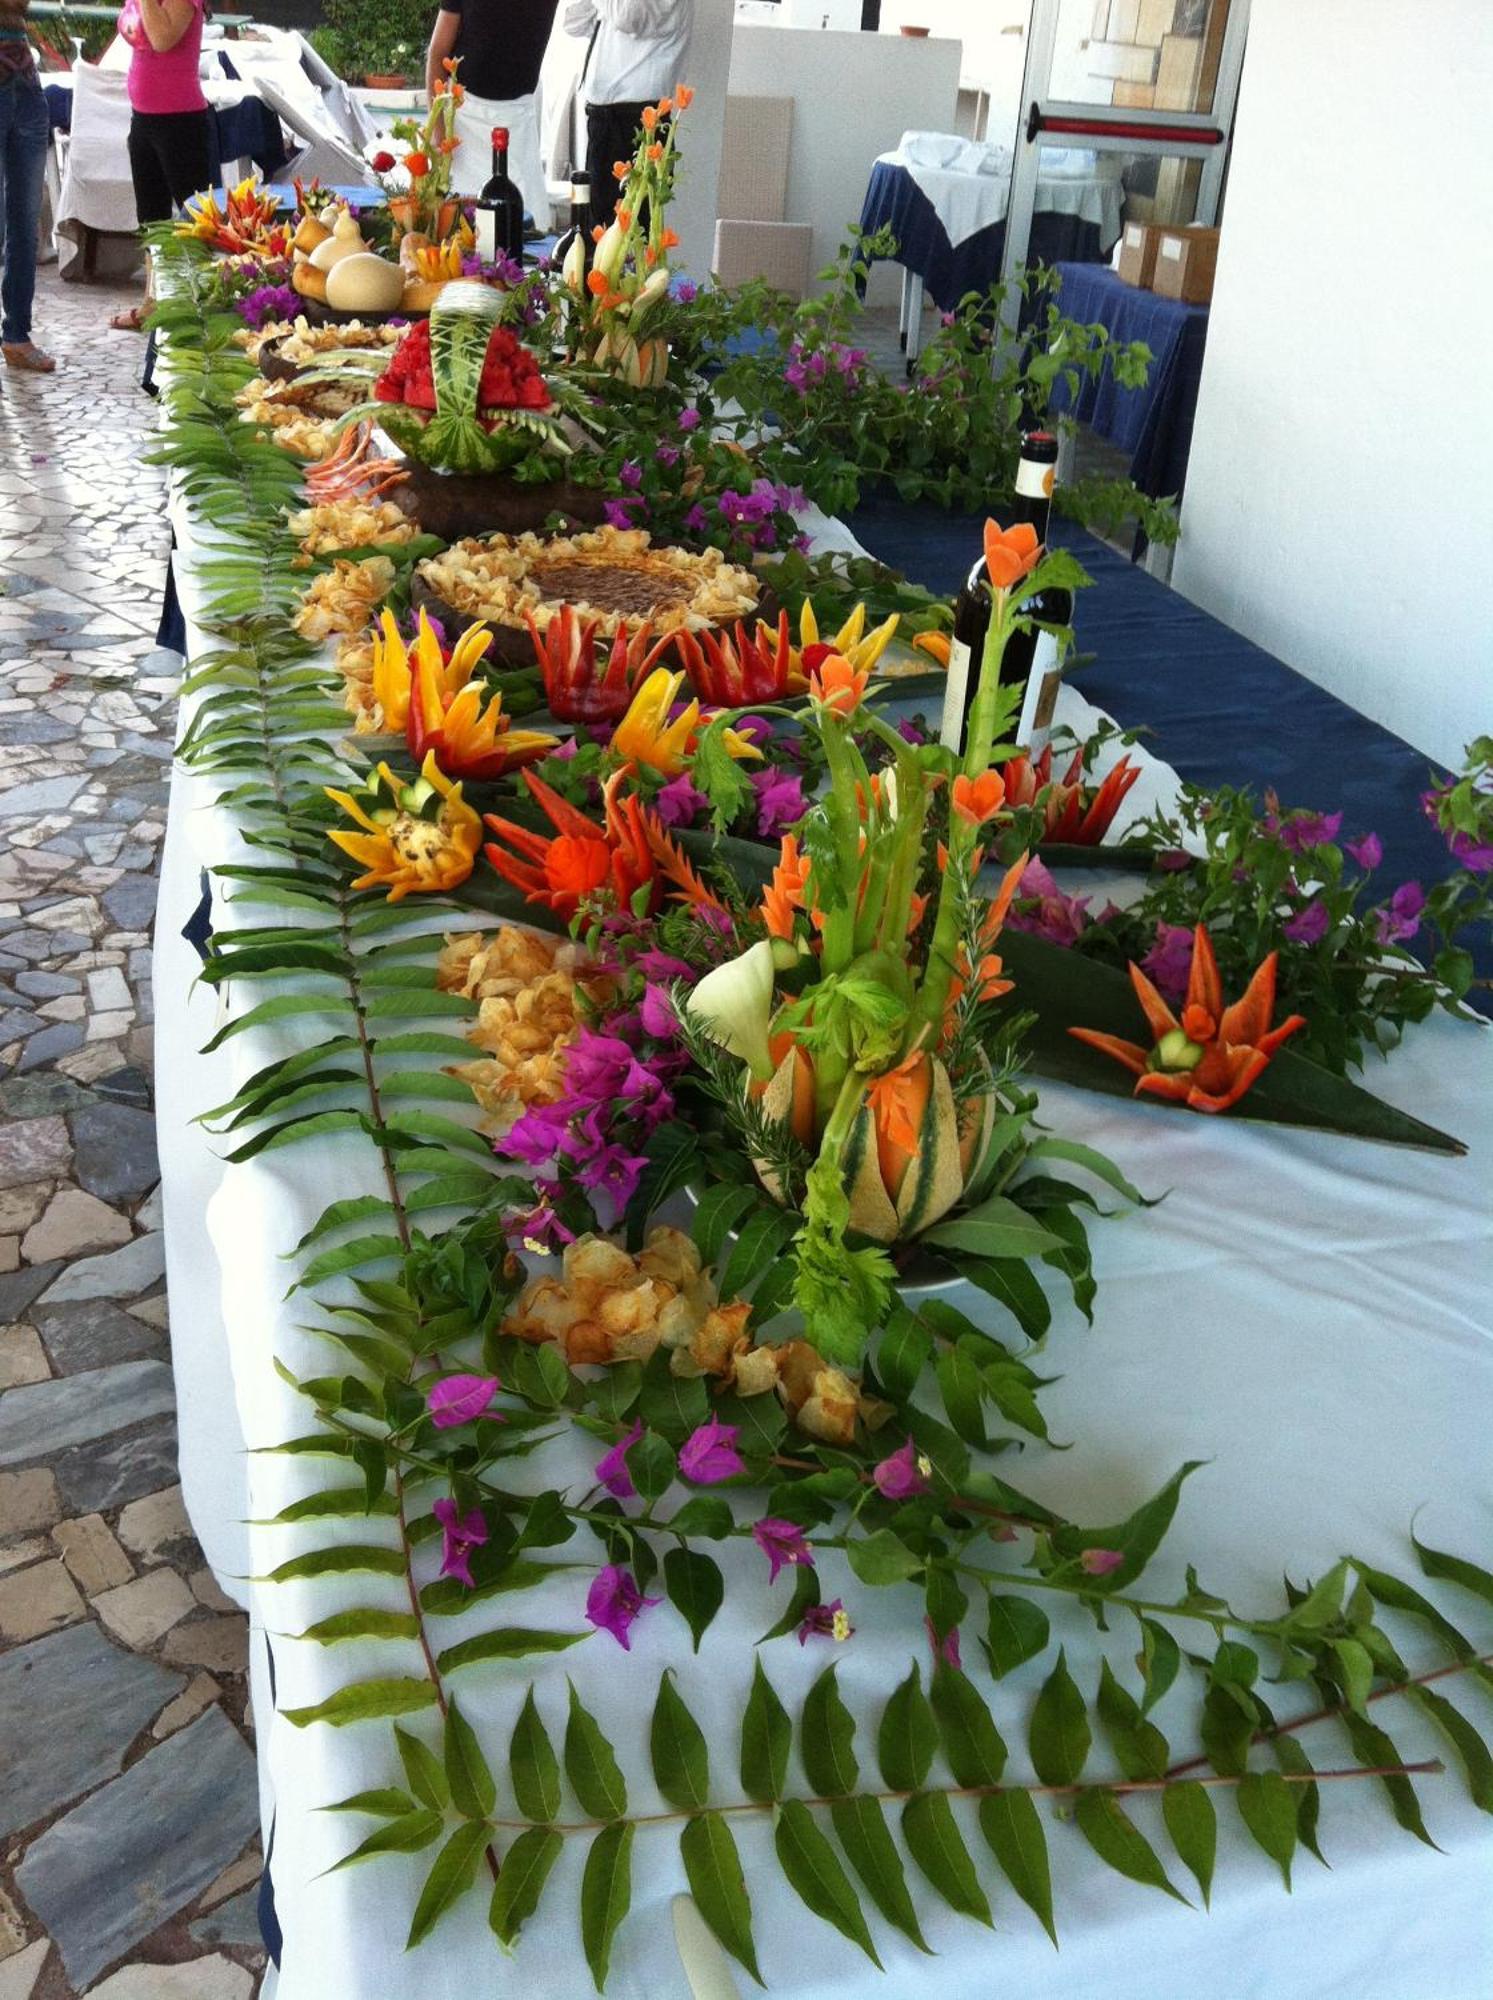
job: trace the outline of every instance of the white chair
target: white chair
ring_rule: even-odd
[[[299,142],[302,148],[282,171],[282,180],[319,178],[331,184],[364,184],[370,180],[370,168],[360,153],[335,129],[319,99],[317,113],[309,112],[302,101],[293,102],[281,87],[281,82],[262,72],[255,77],[255,89]]]
[[[760,278],[795,298],[803,298],[809,287],[813,236],[810,225],[785,221],[793,108],[791,98],[728,96],[726,100],[712,269],[719,283],[729,286]]]

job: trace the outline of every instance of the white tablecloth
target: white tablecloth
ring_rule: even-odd
[[[1143,1581],[1156,1600],[1180,1595],[1185,1560],[1241,1610],[1278,1611],[1281,1573],[1318,1577],[1343,1553],[1413,1576],[1406,1532],[1417,1507],[1426,1540],[1488,1560],[1493,1353],[1488,1314],[1493,1038],[1438,1016],[1369,1082],[1385,1096],[1469,1140],[1465,1161],[1166,1111],[1044,1086],[1044,1118],[1107,1153],[1163,1205],[1093,1227],[1098,1305],[1093,1329],[1062,1307],[1043,1357],[1051,1435],[1075,1448],[1001,1461],[1015,1483],[1079,1520],[1118,1519],[1188,1457],[1209,1461],[1185,1488],[1171,1537]],[[936,1959],[923,1958],[878,1922],[886,1982],[785,1889],[758,1822],[737,1821],[768,1986],[810,2000],[925,1994],[967,2000],[1008,1992],[1062,2000],[1486,2000],[1493,1987],[1492,1835],[1451,1776],[1420,1784],[1438,1856],[1394,1828],[1376,1782],[1324,1787],[1322,1837],[1332,1872],[1300,1854],[1291,1898],[1220,1797],[1220,1859],[1211,1917],[1193,1914],[1102,1869],[1072,1827],[1049,1814],[1062,1957],[1008,1891],[997,1889],[995,1937],[914,1893]],[[310,1543],[257,1522],[335,1474],[297,1458],[243,1454],[312,1428],[307,1409],[271,1368],[276,1353],[301,1375],[323,1371],[328,1351],[304,1334],[305,1301],[286,1298],[286,1253],[331,1198],[379,1192],[371,1150],[361,1138],[332,1138],[221,1170],[187,1117],[296,1044],[291,1028],[244,1033],[205,1063],[188,1056],[212,1025],[217,999],[188,989],[172,930],[196,898],[197,866],[233,859],[240,842],[199,781],[177,772],[166,853],[157,983],[168,1264],[188,1506],[214,1566],[259,1574]],[[582,1853],[570,1842],[515,1962],[497,1956],[478,1893],[425,1946],[406,1957],[403,1938],[428,1855],[324,1873],[368,1827],[315,1808],[396,1776],[387,1724],[297,1730],[270,1710],[261,1685],[257,1726],[284,1954],[278,2000],[470,2000],[475,1992],[576,2000],[590,1990],[574,1924]],[[558,1659],[470,1670],[458,1684],[463,1708],[500,1763],[528,1683],[558,1742],[567,1673],[617,1744],[635,1802],[655,1797],[639,1753],[661,1669],[670,1663],[708,1736],[718,1797],[734,1797],[738,1722],[751,1675],[752,1641],[782,1606],[757,1554],[730,1545],[726,1609],[691,1660],[681,1622],[667,1606],[643,1614],[627,1655],[601,1634]],[[380,1578],[247,1588],[252,1621],[272,1636],[281,1708],[311,1703],[361,1675],[414,1670],[389,1646],[299,1644],[286,1636],[338,1608],[385,1601]],[[881,1701],[924,1649],[909,1602],[861,1587],[824,1564],[825,1596],[845,1595],[858,1632],[835,1656],[867,1766]],[[608,1992],[622,2000],[686,2000],[667,1913],[684,1880],[672,1834],[639,1836],[633,1915],[618,1934]],[[1079,1617],[1056,1620],[1081,1686],[1093,1693],[1100,1645],[1133,1684],[1128,1620],[1103,1640]],[[583,1576],[514,1599],[514,1623],[582,1630]],[[1028,1666],[994,1689],[993,1706],[1022,1775],[1025,1717],[1045,1666]],[[787,1639],[761,1657],[791,1709],[831,1654]],[[1394,1701],[1375,1710],[1406,1758],[1445,1754],[1426,1723]],[[548,1448],[544,1482],[587,1484],[595,1452],[573,1440]],[[1156,1714],[1178,1757],[1191,1751],[1195,1697],[1172,1694]],[[1452,1589],[1422,1585],[1475,1638],[1489,1617]],[[1320,1766],[1352,1761],[1331,1727],[1302,1739]],[[180,520],[182,595],[191,618],[193,537]],[[496,1622],[487,1608],[448,1623],[451,1642]],[[1305,1705],[1299,1691],[1267,1691],[1283,1720]],[[1429,1659],[1414,1630],[1399,1634],[1412,1669]],[[258,983],[227,1001],[242,1009],[271,990]],[[1167,1852],[1149,1802],[1135,1815]]]
[[[1008,148],[949,137],[936,144],[941,135],[907,133],[894,151],[878,156],[876,163],[905,169],[932,206],[953,247],[1004,219],[1008,209],[1012,163]],[[1117,160],[1084,150],[1042,150],[1035,205],[1037,211],[1079,216],[1099,229],[1101,249],[1107,251],[1119,235],[1124,195]]]

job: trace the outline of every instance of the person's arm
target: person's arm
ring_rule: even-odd
[[[577,37],[589,36],[598,19],[597,8],[594,0],[568,0],[563,17],[563,29],[566,34]]]
[[[442,7],[436,16],[426,55],[425,88],[428,100],[433,96],[435,84],[441,79],[443,62],[454,50],[461,23],[461,11]]]
[[[29,0],[0,0],[0,19],[8,17],[20,18],[27,12],[29,5]]]
[[[150,46],[156,53],[166,53],[177,46],[189,30],[197,10],[191,0],[139,0],[142,27]]]

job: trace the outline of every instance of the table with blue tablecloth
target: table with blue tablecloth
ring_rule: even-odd
[[[895,259],[904,271],[902,326],[910,358],[916,357],[924,292],[943,311],[953,310],[968,293],[985,293],[1000,275],[1010,181],[1003,162],[987,163],[986,172],[940,169],[895,154],[878,157],[873,165],[859,224],[864,235],[889,228],[896,242]],[[1075,154],[1039,174],[1027,262],[1086,261],[1105,257],[1118,236],[1123,196],[1118,178],[1091,155]]]
[[[1061,380],[1055,385],[1051,407],[1080,419],[1101,436],[1130,453],[1130,477],[1149,496],[1180,496],[1184,485],[1207,334],[1209,307],[1168,299],[1125,283],[1109,267],[1078,261],[1058,261],[1056,268],[1061,284],[1059,303],[1065,316],[1082,324],[1102,324],[1115,342],[1144,341],[1153,357],[1145,385],[1134,389],[1121,387],[1107,363],[1096,377],[1085,377],[1075,398]]]

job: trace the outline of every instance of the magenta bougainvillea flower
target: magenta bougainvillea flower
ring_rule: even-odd
[[[799,1565],[813,1567],[814,1561],[813,1552],[798,1524],[774,1517],[766,1517],[753,1525],[751,1532],[754,1540],[770,1562],[769,1583],[775,1582],[777,1576],[785,1566]]]
[[[853,1636],[854,1631],[841,1600],[837,1598],[830,1603],[810,1607],[797,1630],[798,1641],[802,1647],[812,1637],[829,1637],[841,1644]]]
[[[1079,1566],[1085,1574],[1098,1577],[1110,1574],[1121,1566],[1125,1559],[1123,1551],[1095,1547],[1082,1550],[1079,1557]]]
[[[1151,949],[1140,962],[1142,968],[1166,999],[1175,1003],[1180,1001],[1186,993],[1191,968],[1193,949],[1193,933],[1190,927],[1168,924],[1158,920],[1155,939]]]
[[[1409,881],[1395,890],[1387,905],[1375,912],[1375,923],[1380,942],[1385,945],[1407,942],[1417,934],[1426,898],[1424,891],[1418,881]]]
[[[475,1508],[463,1514],[459,1513],[456,1502],[448,1498],[433,1502],[432,1513],[441,1526],[443,1535],[441,1575],[455,1578],[470,1588],[475,1586],[470,1566],[471,1551],[489,1541],[489,1529],[480,1508]]]
[[[697,1484],[715,1484],[739,1475],[746,1469],[736,1446],[738,1427],[722,1424],[712,1418],[693,1432],[679,1451],[679,1468],[684,1477]]]
[[[427,1391],[427,1404],[432,1421],[437,1428],[445,1429],[474,1421],[487,1413],[500,1385],[498,1378],[456,1373],[437,1382]]]
[[[1290,852],[1301,853],[1311,848],[1331,844],[1337,837],[1342,821],[1343,813],[1326,814],[1310,811],[1301,811],[1289,815],[1277,828],[1280,845]]]
[[[597,1479],[614,1498],[623,1499],[636,1497],[636,1489],[626,1466],[626,1454],[644,1435],[644,1427],[641,1422],[636,1422],[623,1438],[600,1459],[595,1467]]]
[[[585,1617],[597,1628],[609,1632],[625,1650],[630,1650],[630,1628],[643,1609],[658,1604],[662,1599],[644,1596],[631,1573],[615,1565],[608,1565],[599,1571],[588,1592]]]
[[[1326,905],[1319,900],[1312,900],[1283,925],[1283,935],[1292,941],[1310,946],[1319,943],[1326,935],[1330,927],[1330,916]]]
[[[1459,831],[1451,834],[1448,839],[1448,845],[1451,853],[1464,869],[1473,874],[1485,874],[1493,872],[1493,844],[1478,841],[1473,835]]]
[[[1344,850],[1358,865],[1366,870],[1372,870],[1380,865],[1383,855],[1382,843],[1377,833],[1371,831],[1357,839],[1344,842]]]
[[[911,1436],[902,1447],[885,1458],[873,1469],[872,1480],[884,1498],[895,1501],[906,1499],[930,1490],[931,1482],[922,1468],[926,1461],[920,1462]]]

